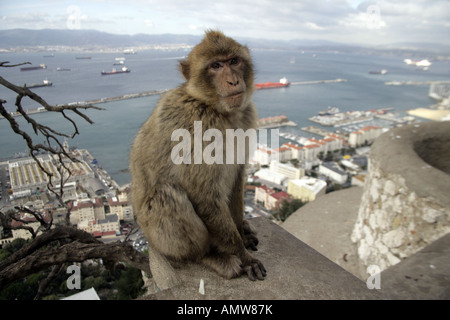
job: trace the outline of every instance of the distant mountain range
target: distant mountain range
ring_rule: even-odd
[[[0,30],[0,37],[2,40],[0,46],[4,48],[10,47],[39,46],[60,46],[83,47],[92,46],[119,47],[123,47],[127,46],[131,47],[149,45],[147,46],[162,44],[182,44],[180,43],[192,44],[196,43],[200,38],[199,36],[185,35],[148,35],[144,34],[130,35],[120,35],[92,30],[69,30],[47,29],[36,30],[22,29],[13,29],[9,30]]]
[[[172,34],[150,35],[146,34],[126,35],[113,34],[92,30],[71,30],[43,29],[39,30],[21,29],[12,29],[8,30],[0,30],[0,51],[22,48],[58,46],[73,47],[88,49],[110,48],[143,47],[149,48],[161,45],[194,45],[199,42],[202,36]],[[401,53],[404,52],[411,52],[417,54],[424,52],[431,52],[435,54],[440,52],[449,54],[449,47],[441,44],[426,44],[412,43],[394,44],[387,46],[381,46],[369,48],[351,45],[347,45],[330,41],[320,40],[294,40],[288,41],[241,38],[236,40],[238,40],[253,48],[298,49],[303,50],[313,49],[324,51],[335,50],[349,52],[353,51],[376,52],[380,53],[386,51]]]

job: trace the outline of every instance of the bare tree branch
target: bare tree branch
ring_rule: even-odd
[[[52,212],[47,219],[42,213],[23,206],[15,207],[16,211],[6,213],[0,212],[0,223],[6,229],[25,229],[31,233],[32,239],[20,249],[2,261],[0,261],[0,287],[3,287],[30,274],[52,268],[48,277],[41,282],[35,299],[39,299],[43,294],[48,284],[62,269],[67,263],[84,261],[88,259],[101,258],[105,265],[112,265],[123,262],[151,274],[147,256],[136,250],[127,241],[104,244],[87,232],[74,228],[70,222],[70,215],[71,209],[63,200],[64,185],[70,177],[71,173],[67,165],[68,161],[79,161],[63,148],[62,138],[73,138],[80,133],[76,122],[70,113],[70,111],[92,125],[93,121],[83,112],[89,109],[104,110],[92,105],[64,105],[52,106],[25,86],[17,86],[0,77],[0,84],[16,93],[15,107],[18,113],[23,116],[27,123],[36,135],[41,135],[45,138],[46,144],[35,143],[30,135],[22,129],[11,113],[7,111],[4,105],[6,101],[0,99],[0,113],[9,123],[13,131],[24,139],[27,145],[31,156],[40,168],[48,177],[48,190],[53,193],[62,207],[66,208],[65,225],[54,225]],[[23,109],[22,102],[25,97],[29,98],[43,106],[47,111],[60,113],[71,125],[72,133],[60,132],[38,122]],[[60,183],[59,188],[54,188],[52,179],[54,174],[47,169],[36,156],[43,151],[53,155],[59,164],[57,170],[60,177]],[[28,225],[28,221],[20,218],[19,212],[24,212],[33,216],[40,226],[36,231]],[[0,63],[0,67],[14,67],[29,63],[11,65],[6,61]],[[21,226],[11,226],[12,220],[21,222]]]
[[[32,64],[30,62],[26,62],[18,64],[12,65],[5,65],[11,62],[7,61],[3,61],[5,62],[0,62],[0,67],[15,67],[28,64]]]
[[[115,262],[122,261],[150,274],[150,270],[147,257],[137,252],[130,244],[118,242],[110,243],[106,244],[102,243],[82,243],[77,241],[73,241],[59,247],[47,247],[43,250],[36,251],[13,264],[7,266],[0,271],[0,287],[5,286],[14,281],[22,278],[30,274],[44,270],[51,266],[69,262],[82,262],[88,259],[96,259],[100,258],[108,262]]]
[[[106,262],[111,261],[115,263],[120,261],[128,263],[132,266],[150,274],[150,270],[147,256],[136,250],[128,242],[117,242],[105,244],[86,232],[73,227],[59,226],[38,236],[32,241],[24,246],[19,250],[0,262],[0,288],[14,281],[22,278],[32,273],[44,270],[51,266],[68,262],[81,262],[88,259],[101,258]],[[69,242],[61,246],[49,246],[53,241],[58,241]]]
[[[39,283],[38,291],[37,292],[35,298],[34,296],[34,300],[40,300],[42,297],[47,287],[56,277],[64,268],[67,264],[61,264],[59,265],[54,265],[51,269],[51,271],[48,276]]]

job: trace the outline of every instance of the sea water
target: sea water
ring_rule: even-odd
[[[436,62],[425,72],[405,64],[401,56],[382,56],[331,52],[333,53],[269,50],[252,50],[255,69],[255,82],[279,81],[284,76],[291,82],[296,82],[344,78],[348,82],[304,85],[293,85],[286,88],[256,90],[253,97],[260,118],[282,115],[297,123],[297,127],[280,128],[280,132],[287,132],[303,136],[312,136],[300,130],[303,126],[315,125],[307,119],[330,106],[336,106],[342,111],[394,108],[394,112],[403,113],[407,110],[431,105],[435,102],[428,97],[429,86],[387,86],[383,82],[396,80],[409,81],[449,80],[450,66],[445,62]],[[54,53],[54,57],[44,57],[49,53],[0,53],[0,61],[8,61],[12,64],[30,61],[33,65],[46,64],[48,68],[35,71],[20,71],[20,67],[12,68],[0,68],[0,76],[17,85],[43,82],[44,78],[52,81],[53,86],[32,89],[50,104],[62,104],[85,101],[147,91],[169,89],[180,85],[184,80],[178,70],[178,62],[189,53],[185,50],[169,51],[143,51],[133,55],[124,55],[120,53]],[[134,138],[140,127],[152,112],[160,96],[155,95],[140,98],[97,104],[105,110],[89,110],[85,112],[95,123],[89,124],[76,114],[66,112],[76,121],[80,134],[68,141],[70,146],[88,150],[120,185],[131,182],[127,171],[129,152]],[[25,141],[13,132],[6,119],[0,119],[0,160],[28,151]],[[47,112],[31,115],[36,120],[68,134],[73,132],[71,124],[56,113]],[[101,76],[101,71],[110,71],[114,68],[121,69],[120,65],[113,65],[118,57],[125,57],[125,65],[130,69],[131,73]],[[9,111],[14,111],[15,94],[4,87],[0,87],[0,99],[8,101],[5,105]],[[42,136],[36,136],[21,117],[15,118],[23,129],[31,134],[36,143],[44,143]],[[34,109],[40,105],[26,98],[23,103],[24,109]],[[388,69],[387,75],[370,75],[369,71]],[[57,71],[57,67],[69,69],[71,71]],[[92,59],[75,59],[88,56]]]

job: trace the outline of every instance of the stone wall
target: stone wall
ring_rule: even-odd
[[[378,138],[372,146],[369,161],[369,170],[362,198],[357,220],[352,233],[352,241],[357,243],[359,257],[366,266],[377,265],[383,270],[418,251],[439,238],[450,232],[450,122],[428,122],[390,130]]]

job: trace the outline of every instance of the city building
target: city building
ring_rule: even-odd
[[[268,195],[267,200],[264,205],[266,209],[272,210],[276,210],[282,203],[284,199],[285,200],[290,201],[292,197],[291,195],[284,191],[278,191],[280,192],[275,192]]]
[[[297,168],[290,164],[284,164],[277,161],[272,161],[270,164],[270,170],[274,172],[282,174],[288,178],[291,179],[299,179],[305,175],[305,170],[302,168]]]
[[[263,180],[263,182],[266,181],[277,185],[281,187],[286,185],[288,178],[283,174],[275,172],[269,169],[263,168],[265,169],[260,169],[259,171],[255,172],[254,176],[258,177],[259,180]]]
[[[283,146],[282,147],[275,150],[278,154],[278,161],[283,162],[289,161],[292,158],[291,149],[287,147]]]
[[[298,179],[289,180],[288,184],[287,193],[291,195],[294,199],[299,199],[305,202],[313,201],[318,197],[325,194],[326,188],[327,185],[325,181],[311,177],[306,176]]]
[[[128,201],[128,195],[126,192],[122,192],[116,197],[109,198],[108,201],[109,206],[111,215],[112,214],[116,214],[119,218],[119,220],[129,221],[133,221],[134,219],[134,215],[132,206]]]
[[[347,181],[348,177],[348,175],[337,163],[333,162],[323,162],[319,167],[319,173],[327,177],[335,182],[339,184],[343,184]]]
[[[263,165],[268,165],[273,159],[275,155],[274,151],[270,148],[264,147],[259,146],[255,152],[253,157],[252,160],[256,163]]]
[[[254,200],[255,202],[265,204],[267,201],[268,203],[268,196],[276,191],[270,188],[265,185],[260,185],[262,186],[256,186],[255,189],[255,195]]]
[[[107,214],[104,219],[94,220],[84,220],[80,222],[77,226],[77,228],[85,231],[95,235],[96,236],[101,236],[105,233],[110,234],[114,233],[114,234],[120,230],[120,226],[118,216],[115,214]]]
[[[94,221],[100,219],[105,219],[105,213],[104,206],[103,202],[101,198],[96,198],[92,200],[88,199],[83,201],[76,201],[69,203],[69,207],[71,210],[70,218],[70,222],[74,224],[78,224],[84,221]]]
[[[59,160],[56,155],[46,154],[36,156],[40,164],[39,166],[34,159],[30,157],[17,160],[16,159],[8,161],[8,168],[10,173],[11,187],[13,191],[13,197],[18,197],[22,195],[22,191],[26,193],[32,193],[36,190],[47,189],[48,179],[46,173],[41,169],[40,165],[48,172],[53,174],[52,182],[56,184],[60,182],[61,178],[60,170],[61,168],[55,165]],[[64,159],[64,164],[71,174],[64,169],[63,177],[64,177],[66,184],[86,177],[94,177],[94,174],[90,167],[81,159],[77,162],[73,162],[68,159]]]
[[[380,127],[376,126],[367,126],[357,131],[350,133],[348,141],[349,145],[354,148],[357,147],[361,146],[367,143],[372,143],[382,132]]]
[[[317,157],[322,150],[321,146],[318,144],[307,144],[309,145],[305,145],[304,148],[305,161],[310,162],[315,162],[313,161],[317,159]]]
[[[12,230],[12,241],[19,238],[26,239],[32,239],[32,233],[25,229],[17,229],[23,226],[30,227],[36,232],[37,230],[37,235],[41,234],[41,231],[38,231],[41,224],[34,216],[28,213],[20,213],[19,218],[22,221],[14,220],[14,218],[11,222]],[[45,222],[49,222],[51,218],[49,214],[43,212],[42,218]]]
[[[300,160],[304,160],[304,151],[302,147],[296,144],[290,143],[286,143],[281,146],[283,147],[287,147],[291,149],[291,157],[294,159]]]
[[[276,210],[281,203],[285,200],[289,201],[292,197],[287,192],[283,191],[276,191],[270,188],[265,185],[255,187],[255,196],[254,201],[264,205],[262,206],[269,210]]]

